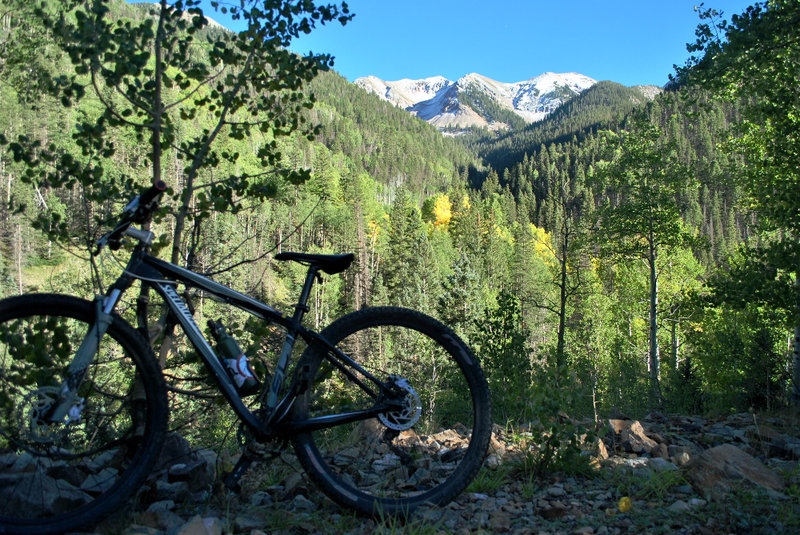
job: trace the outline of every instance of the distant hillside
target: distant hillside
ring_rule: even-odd
[[[494,169],[499,172],[521,161],[525,154],[531,154],[535,148],[545,143],[563,141],[575,136],[580,137],[588,132],[618,124],[633,108],[644,105],[662,91],[652,86],[626,87],[615,82],[601,81],[556,109],[543,121],[525,126],[521,130],[498,134],[485,131],[463,140]]]
[[[318,140],[335,153],[342,153],[380,182],[386,184],[406,184],[411,191],[423,194],[448,189],[459,176],[466,177],[482,167],[479,159],[470,149],[451,137],[444,136],[433,126],[349,82],[333,71],[319,75],[309,87],[318,99],[311,118],[322,126]]]

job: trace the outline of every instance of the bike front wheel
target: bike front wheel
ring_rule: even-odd
[[[392,385],[395,407],[373,418],[303,433],[294,437],[293,446],[304,469],[327,495],[340,504],[367,514],[406,514],[423,504],[446,504],[465,489],[481,467],[490,440],[492,423],[488,387],[476,357],[451,330],[436,320],[418,312],[394,307],[367,308],[344,316],[322,331],[321,335],[382,382]],[[349,377],[333,364],[324,352],[310,345],[300,362],[299,372],[309,378],[308,388],[295,404],[293,418],[298,421],[368,409],[381,402],[358,383],[366,384],[374,395],[376,387],[358,372]]]
[[[40,534],[64,532],[95,524],[123,506],[147,475],[160,450],[166,427],[167,410],[165,385],[156,360],[144,339],[123,319],[114,314],[112,322],[84,376],[69,412],[60,421],[54,421],[53,408],[59,404],[68,365],[94,323],[96,304],[70,296],[47,294],[31,294],[0,300],[0,533]]]

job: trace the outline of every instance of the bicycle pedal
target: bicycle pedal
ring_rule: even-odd
[[[244,447],[242,455],[248,455],[256,457],[261,457],[265,455],[268,451],[267,445],[252,440]]]

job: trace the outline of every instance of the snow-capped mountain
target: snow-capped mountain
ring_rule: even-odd
[[[374,76],[370,76],[356,79],[356,84],[390,102],[400,107],[405,108],[411,107],[420,102],[434,98],[439,91],[452,85],[452,82],[443,77],[439,76],[418,80],[403,79],[398,81],[386,82]]]
[[[384,81],[372,76],[356,79],[356,84],[386,100],[413,113],[440,128],[450,128],[487,127],[493,129],[501,129],[509,126],[497,117],[496,109],[509,110],[528,122],[538,122],[565,102],[595,84],[595,80],[577,73],[545,73],[529,80],[512,83],[499,82],[473,72],[454,82],[440,76],[417,80]],[[486,96],[495,106],[486,105]]]

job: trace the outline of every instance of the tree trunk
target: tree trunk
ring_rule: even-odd
[[[679,346],[678,325],[678,321],[673,321],[671,328],[671,364],[673,369],[677,370],[679,367]]]
[[[15,253],[16,253],[17,282],[18,284],[18,293],[23,295],[22,269],[22,241],[21,224],[18,222],[16,226],[16,241],[17,245]]]
[[[800,325],[796,326],[794,331],[793,354],[793,381],[792,402],[795,409],[800,409]]]
[[[565,333],[567,309],[567,260],[568,238],[566,232],[562,244],[563,248],[560,264],[560,292],[559,315],[559,324],[557,336],[556,362],[557,366],[561,366],[565,364]]]
[[[651,232],[649,251],[650,287],[649,310],[649,368],[650,390],[650,404],[652,408],[657,408],[661,406],[661,395],[659,377],[660,362],[658,341],[657,336],[658,332],[657,321],[658,293],[658,279],[656,267],[656,249],[654,239]]]
[[[162,122],[164,112],[161,92],[163,71],[162,58],[163,52],[161,43],[164,37],[164,22],[168,14],[168,6],[165,0],[160,1],[160,15],[158,21],[158,27],[154,45],[155,81],[155,92],[151,118],[151,137],[150,141],[152,153],[151,168],[153,184],[162,179],[161,157],[162,153],[161,144]],[[137,315],[140,319],[138,327],[151,343],[163,333],[163,339],[159,349],[158,358],[161,368],[166,368],[166,360],[172,344],[172,329],[167,326],[167,314],[163,313],[151,333],[147,323],[147,308],[149,304],[149,291],[146,285],[142,284],[140,288],[139,301],[144,310]],[[149,223],[144,228],[149,230]]]
[[[796,325],[794,330],[793,353],[793,376],[792,381],[793,385],[792,394],[792,404],[796,410],[800,410],[800,325]],[[800,272],[795,272],[795,284],[800,290]],[[800,303],[798,303],[798,308],[800,308]]]
[[[354,208],[355,212],[357,240],[357,248],[358,262],[354,277],[354,305],[356,311],[368,304],[370,291],[369,284],[369,270],[367,238],[364,227],[364,220],[360,202],[356,200]]]
[[[168,6],[165,0],[161,0],[161,10],[158,22],[158,28],[154,46],[154,56],[155,66],[154,75],[155,79],[154,82],[155,90],[151,121],[151,140],[153,184],[161,179],[161,160],[162,150],[161,145],[162,121],[164,112],[161,93],[163,72],[162,57],[163,53],[161,44],[164,37],[164,21],[168,15]]]

